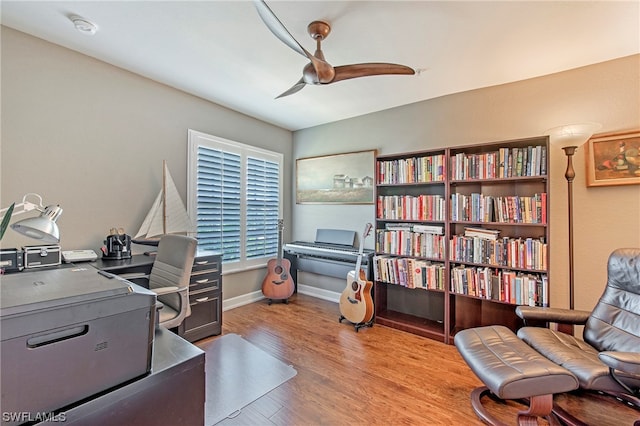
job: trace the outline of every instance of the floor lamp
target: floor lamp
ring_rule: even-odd
[[[568,226],[569,248],[569,308],[574,310],[574,257],[573,234],[573,190],[572,186],[575,175],[575,171],[573,167],[572,158],[579,146],[586,142],[601,126],[599,123],[584,123],[578,124],[564,125],[547,130],[552,146],[558,146],[562,148],[567,158],[567,165],[565,175],[568,187]]]

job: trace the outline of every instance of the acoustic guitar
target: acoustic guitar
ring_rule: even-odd
[[[371,326],[374,310],[373,302],[371,293],[372,287],[372,282],[366,280],[365,272],[361,270],[361,264],[365,240],[372,228],[372,223],[367,223],[363,233],[363,238],[361,244],[355,270],[351,271],[347,274],[347,285],[341,295],[339,304],[341,313],[340,322],[345,319],[356,325],[356,331],[363,325]]]
[[[278,222],[278,239],[277,258],[269,260],[267,264],[267,274],[264,279],[262,285],[262,293],[269,301],[269,305],[274,300],[282,300],[288,304],[288,299],[294,293],[295,287],[292,279],[290,275],[290,270],[291,264],[289,260],[282,258],[282,234],[284,226],[282,218]]]

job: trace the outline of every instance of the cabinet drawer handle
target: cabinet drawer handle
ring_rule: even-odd
[[[196,280],[196,283],[200,284],[208,282],[209,280],[208,278],[204,278],[206,279]]]
[[[196,264],[201,265],[205,265],[210,261],[205,260],[203,261],[196,261]]]
[[[196,298],[195,300],[200,303],[203,302],[207,301],[209,298],[207,295],[206,297],[200,298]]]

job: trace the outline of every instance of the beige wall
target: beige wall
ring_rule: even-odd
[[[450,95],[381,112],[299,131],[294,134],[294,156],[298,158],[376,148],[381,155],[440,147],[480,143],[542,135],[546,130],[557,125],[593,121],[602,123],[602,132],[640,129],[640,55],[630,57],[534,79]],[[602,290],[606,279],[606,258],[612,250],[619,247],[640,247],[640,185],[587,188],[585,181],[585,155],[582,147],[574,157],[577,174],[574,184],[576,293],[575,308],[591,310]],[[560,148],[551,149],[550,230],[551,255],[550,266],[552,305],[562,307],[568,306],[567,184],[564,178],[566,158]],[[336,206],[294,205],[294,239],[312,239],[315,228],[335,225],[360,232],[366,222],[374,219],[374,206]],[[344,288],[344,283],[309,274],[301,274],[310,284],[329,289]],[[373,248],[373,240],[368,240],[366,247]]]
[[[2,77],[1,181],[0,204],[4,207],[14,201],[20,201],[26,192],[42,194],[45,203],[58,203],[65,209],[59,220],[62,249],[90,248],[98,250],[111,227],[123,227],[128,234],[135,234],[160,189],[163,158],[167,160],[169,168],[182,198],[186,203],[187,130],[192,129],[283,153],[285,164],[292,164],[292,133],[78,53],[2,26]],[[263,274],[254,271],[224,276],[224,299],[253,291],[259,291]],[[9,230],[2,241],[3,247],[19,247],[38,243]],[[289,220],[291,168],[285,167],[285,220]],[[149,247],[134,246],[140,253]]]
[[[285,241],[313,239],[317,227],[334,227],[362,231],[364,223],[374,220],[373,206],[326,206],[294,204],[295,183],[292,175],[295,158],[372,149],[382,154],[535,136],[556,125],[594,120],[603,124],[603,132],[640,128],[640,55],[530,80],[452,95],[292,133],[72,51],[4,27],[2,31],[2,104],[0,204],[4,206],[28,192],[42,193],[46,202],[59,202],[65,210],[60,222],[63,249],[98,248],[110,227],[123,227],[130,233],[136,232],[160,186],[161,160],[167,159],[178,189],[186,201],[186,154],[187,128],[285,153]],[[577,308],[590,309],[599,295],[606,277],[605,260],[610,251],[621,246],[640,246],[640,186],[585,188],[583,148],[574,156],[578,174],[574,182]],[[561,150],[551,151],[551,253],[552,301],[555,306],[567,306],[566,183],[563,177],[566,162]],[[263,276],[260,270],[224,277],[224,299],[258,290]],[[336,291],[344,289],[344,282],[302,273],[306,283]],[[2,242],[4,247],[18,247],[36,242],[9,231]],[[373,247],[371,238],[365,246]]]

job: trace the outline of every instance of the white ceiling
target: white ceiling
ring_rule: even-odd
[[[299,80],[306,60],[281,42],[267,29],[250,1],[1,1],[1,24],[74,50],[287,129],[296,130],[458,92],[531,78],[634,54],[640,53],[640,1],[465,1],[267,1],[270,7],[301,45],[313,52],[316,45],[306,32],[307,23],[318,19],[330,22],[333,30],[322,46],[326,59],[335,66],[364,62],[392,62],[407,65],[419,71],[416,76],[378,76],[348,80],[325,86],[308,86],[296,94],[280,99],[273,99]],[[69,19],[69,15],[79,15],[99,25],[97,34],[89,36],[77,32]]]

